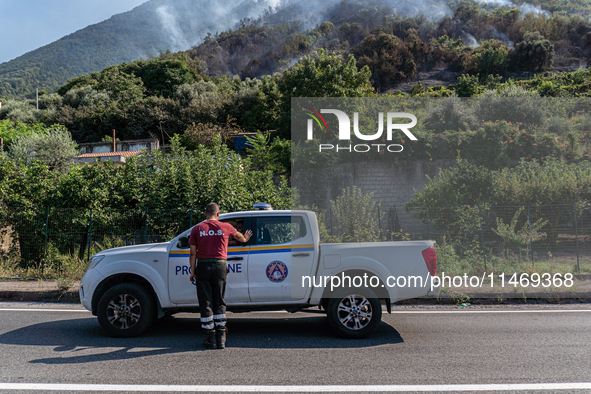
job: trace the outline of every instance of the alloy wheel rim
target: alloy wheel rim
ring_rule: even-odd
[[[372,309],[371,304],[368,299],[363,296],[356,294],[345,296],[339,303],[337,313],[340,323],[348,329],[355,330],[360,330],[366,327],[372,319],[373,312]]]
[[[128,329],[137,324],[141,316],[141,305],[137,298],[129,294],[121,294],[114,297],[109,303],[107,307],[107,318],[110,324],[119,329]]]

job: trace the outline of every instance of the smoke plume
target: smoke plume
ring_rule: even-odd
[[[550,17],[550,13],[548,11],[544,10],[539,6],[533,5],[528,3],[524,3],[520,5],[513,4],[510,0],[475,0],[479,3],[484,4],[492,4],[498,6],[498,7],[503,6],[507,6],[520,9],[523,15],[530,13],[533,13],[537,15],[543,14]]]
[[[176,18],[170,11],[168,5],[162,5],[156,9],[157,14],[164,30],[169,36],[173,46],[171,49],[175,51],[183,50],[189,48],[189,45],[186,40],[183,33],[180,28],[177,22]]]

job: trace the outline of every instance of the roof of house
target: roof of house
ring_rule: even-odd
[[[122,140],[124,141],[116,140],[117,145],[118,144],[127,144],[131,143],[135,144],[140,143],[146,143],[148,142],[153,143],[157,143],[160,141],[157,139],[141,139],[137,140]],[[111,141],[104,141],[100,142],[84,143],[80,143],[77,145],[82,146],[94,146],[99,145],[112,146],[113,142]]]
[[[89,153],[80,155],[75,158],[86,158],[99,157],[118,156],[131,157],[142,153],[142,151],[121,151],[119,152],[113,152],[93,153]]]

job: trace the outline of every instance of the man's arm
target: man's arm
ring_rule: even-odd
[[[233,238],[238,241],[244,243],[248,242],[252,235],[252,231],[247,229],[243,236],[243,234],[237,231]]]
[[[190,245],[190,259],[189,257],[190,263],[190,280],[193,284],[195,282],[196,276],[195,267],[196,269],[196,255],[197,249],[196,245]]]

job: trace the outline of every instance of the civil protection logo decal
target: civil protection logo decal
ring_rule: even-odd
[[[281,261],[276,260],[269,263],[266,269],[266,274],[269,280],[273,282],[277,283],[281,282],[285,280],[288,274],[288,269],[286,265]]]

